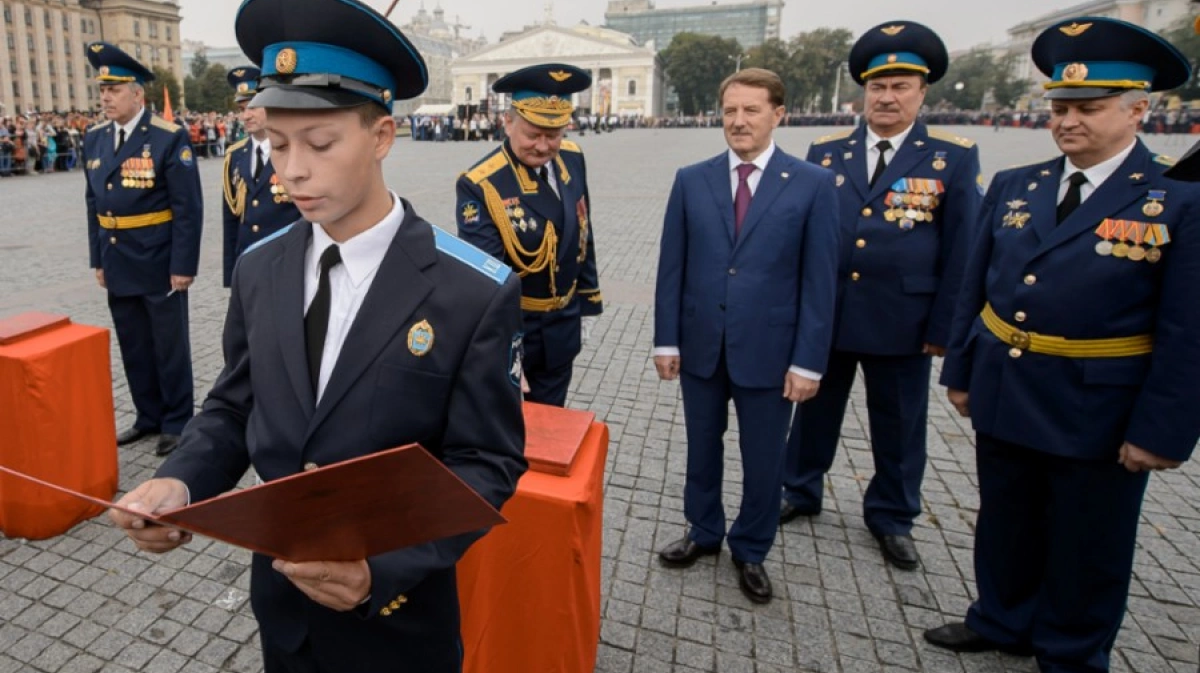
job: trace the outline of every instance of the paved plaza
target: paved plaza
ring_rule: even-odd
[[[996,673],[1036,670],[1032,660],[996,654],[954,656],[924,644],[922,630],[962,616],[973,595],[972,534],[978,502],[971,431],[946,403],[941,387],[931,387],[929,462],[924,485],[924,509],[914,533],[924,562],[917,572],[902,572],[885,565],[861,515],[862,496],[872,471],[863,390],[855,389],[821,516],[794,521],[782,529],[766,564],[777,594],[767,606],[754,606],[741,594],[727,550],[684,571],[659,567],[655,551],[685,531],[681,504],[686,448],[678,383],[660,383],[651,364],[654,279],[663,210],[676,168],[724,150],[721,130],[629,130],[578,138],[587,155],[605,313],[579,359],[568,405],[593,410],[610,428],[612,437],[605,481],[601,640],[596,670],[603,673],[701,672],[739,673],[916,671]],[[201,538],[165,557],[139,553],[104,517],[83,523],[57,539],[29,542],[0,538],[0,672],[261,671],[256,628],[248,603],[249,553]],[[1145,504],[1128,614],[1117,642],[1113,671],[1196,673],[1200,616],[1200,465],[1194,461],[1180,470],[1153,475]],[[0,180],[0,317],[35,309],[67,313],[76,322],[112,327],[104,296],[87,264],[83,174],[79,172]],[[197,399],[201,401],[223,364],[219,344],[228,292],[221,288],[220,160],[200,160],[206,211],[200,278],[189,294]],[[385,166],[391,186],[433,223],[453,228],[455,178],[489,148],[483,143],[416,143],[402,139]],[[949,129],[979,141],[986,179],[1003,168],[1046,158],[1055,152],[1048,132],[961,127]],[[120,450],[120,488],[126,491],[149,477],[159,463],[150,440]],[[736,512],[741,481],[735,431],[727,438],[726,511]],[[112,353],[118,428],[134,420],[114,337]],[[803,156],[809,142],[832,129],[784,129],[776,135],[783,149]],[[1152,136],[1151,148],[1178,157],[1191,139]]]

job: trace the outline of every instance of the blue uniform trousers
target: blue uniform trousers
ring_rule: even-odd
[[[993,642],[1034,649],[1042,673],[1097,673],[1109,671],[1109,655],[1123,618],[1132,572],[1137,525],[1148,473],[1130,473],[1114,460],[1086,460],[1056,456],[980,434],[976,437],[980,503],[975,540],[975,567],[979,599],[968,610],[967,626]]]
[[[784,457],[783,450],[792,404],[783,396],[782,377],[778,388],[745,388],[731,383],[725,359],[722,354],[713,377],[705,379],[684,372],[680,375],[687,437],[687,471],[684,495],[684,514],[690,525],[689,537],[702,547],[719,547],[726,535],[726,520],[722,503],[724,456],[724,435],[728,426],[728,404],[732,398],[738,420],[743,473],[742,499],[738,515],[728,533],[728,543],[734,559],[748,563],[762,563],[773,544],[778,526],[778,495],[781,485]]]
[[[189,333],[187,292],[177,292],[168,297],[162,294],[125,296],[108,295],[108,301],[132,398],[137,414],[134,427],[142,430],[157,431],[167,434],[179,435],[194,413],[194,395]]]
[[[544,343],[546,331],[539,329],[526,332],[524,339],[523,369],[530,391],[523,398],[527,401],[555,406],[564,407],[573,372],[573,362],[569,360],[566,364],[552,367],[548,365]]]
[[[931,359],[928,355],[884,356],[833,351],[817,395],[797,408],[787,443],[787,460],[784,478],[784,499],[802,510],[814,511],[821,509],[825,476],[832,465],[839,441],[848,399],[860,362],[864,373],[871,440],[875,471],[864,497],[864,516],[867,527],[877,535],[908,534],[921,510],[920,489],[926,462],[926,428]]]

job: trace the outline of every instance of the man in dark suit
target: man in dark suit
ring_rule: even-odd
[[[1200,188],[1163,178],[1170,160],[1150,153],[1135,135],[1149,104],[1148,92],[1169,90],[1190,80],[1187,57],[1152,32],[1115,19],[1081,17],[1052,24],[1032,44],[1033,61],[1047,77],[1051,132],[1063,156],[997,174],[983,203],[980,230],[967,267],[942,377],[951,402],[975,427],[980,498],[975,543],[977,598],[964,620],[925,632],[930,643],[957,651],[1002,650],[1036,656],[1040,670],[1049,673],[1105,672],[1126,607],[1141,504],[1151,470],[1172,469],[1190,457],[1200,434],[1200,315],[1194,304],[1200,280]]]
[[[942,79],[949,59],[941,39],[928,27],[911,21],[893,21],[874,27],[857,40],[849,55],[850,75],[865,88],[865,125],[823,138],[810,146],[808,160],[836,171],[842,232],[837,312],[833,350],[818,396],[796,410],[789,439],[780,522],[821,513],[825,479],[836,453],[847,403],[860,364],[863,370],[875,471],[864,497],[864,518],[889,564],[909,571],[919,566],[919,557],[910,531],[921,510],[921,484],[926,462],[926,434],[931,356],[943,355],[981,193],[978,151],[969,140],[929,129],[917,119],[929,84]]]
[[[239,10],[235,30],[243,51],[264,64],[261,89],[250,105],[265,108],[276,168],[305,219],[244,253],[235,270],[224,337],[225,366],[200,412],[186,430],[178,452],[149,480],[122,499],[147,511],[160,511],[227,492],[251,466],[266,482],[417,441],[497,509],[510,497],[525,466],[519,377],[510,373],[522,353],[518,279],[496,260],[424,221],[384,184],[382,165],[395,139],[392,100],[417,97],[428,83],[424,61],[408,40],[379,13],[353,0],[248,0]],[[253,561],[250,601],[259,620],[266,673],[366,671],[454,673],[462,669],[455,563],[484,530],[350,562],[285,563],[256,554]],[[112,516],[144,550],[164,552],[186,541],[187,536],[122,514]]]
[[[690,528],[685,537],[659,551],[663,564],[688,567],[703,555],[716,554],[727,537],[743,592],[754,602],[769,602],[773,592],[763,562],[774,541],[787,428],[793,404],[815,396],[827,360],[833,324],[838,236],[834,174],[786,155],[771,138],[783,115],[784,87],[777,74],[753,67],[729,76],[719,91],[728,151],[678,172],[667,206],[659,260],[655,314],[655,366],[662,380],[681,379],[688,447],[684,508]],[[728,534],[722,504],[723,442],[731,397],[738,417],[744,476],[741,509]]]
[[[523,68],[500,79],[492,86],[495,93],[511,95],[512,105],[505,115],[506,140],[458,179],[456,215],[459,235],[507,264],[521,277],[525,332],[524,372],[528,401],[564,406],[575,360],[604,307],[598,279],[585,159],[578,145],[563,138],[574,108],[570,96],[591,86],[591,78],[584,70],[564,64],[546,64]]]
[[[224,236],[223,281],[225,288],[231,285],[234,265],[241,254],[251,246],[301,218],[283,182],[275,171],[270,159],[271,145],[265,128],[266,110],[248,105],[257,92],[257,82],[262,72],[253,66],[241,66],[230,71],[227,77],[235,92],[235,99],[248,135],[227,148],[223,170],[223,230]]]
[[[134,425],[118,433],[117,445],[125,445],[160,432],[156,454],[170,454],[194,410],[194,400],[188,313],[187,292],[197,273],[203,216],[200,180],[186,130],[155,115],[145,108],[143,84],[155,78],[149,70],[112,44],[97,42],[88,45],[85,53],[98,74],[102,108],[108,120],[89,129],[83,140],[90,258],[99,285],[107,289],[108,301],[136,414]]]

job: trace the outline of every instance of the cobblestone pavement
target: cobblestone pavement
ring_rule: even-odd
[[[980,673],[1035,670],[1031,660],[993,654],[956,657],[925,646],[920,631],[963,614],[973,594],[972,528],[978,502],[970,429],[949,409],[939,388],[931,388],[929,467],[924,486],[924,511],[914,532],[925,563],[917,572],[897,572],[884,564],[861,518],[862,493],[872,469],[862,391],[856,389],[844,428],[843,448],[830,475],[824,514],[785,526],[767,562],[777,596],[768,606],[754,607],[741,595],[727,553],[683,571],[660,568],[653,552],[684,532],[681,499],[686,451],[678,386],[656,380],[650,361],[654,272],[664,203],[676,168],[720,152],[724,147],[720,130],[644,130],[575,138],[587,151],[606,312],[580,358],[569,404],[594,410],[610,426],[612,442],[606,474],[602,633],[597,668],[602,673],[719,671],[725,673],[923,671]],[[248,553],[202,539],[161,558],[141,554],[102,518],[81,524],[57,539],[33,542],[0,538],[0,672],[261,671],[256,629],[248,604]],[[1195,673],[1200,632],[1200,466],[1153,476],[1145,504],[1128,617],[1117,641],[1114,671]],[[87,266],[82,174],[0,179],[0,316],[32,309],[63,311],[79,322],[111,327],[103,296]],[[222,366],[218,340],[228,294],[220,287],[219,160],[200,160],[207,206],[201,278],[189,295],[198,402]],[[488,149],[483,143],[435,144],[400,141],[385,166],[392,185],[434,223],[453,226],[453,179]],[[1047,132],[957,128],[980,143],[985,173],[1050,156],[1054,149]],[[141,483],[158,464],[150,440],[120,450],[121,489]],[[132,411],[114,340],[112,356],[118,427],[132,422]],[[786,129],[777,134],[781,146],[797,155],[827,129]],[[736,448],[726,464],[727,511],[735,511],[741,480]],[[1148,141],[1158,151],[1179,156],[1191,139],[1159,137]]]

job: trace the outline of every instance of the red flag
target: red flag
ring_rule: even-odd
[[[164,85],[164,105],[162,115],[163,119],[169,122],[175,122],[175,117],[173,113],[169,93],[169,89]]]

